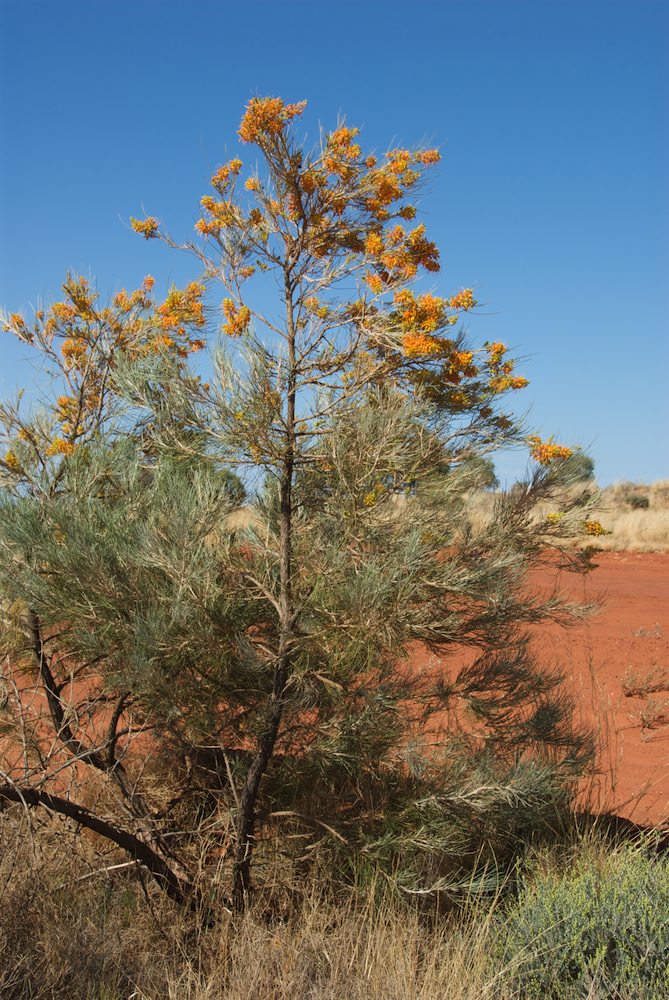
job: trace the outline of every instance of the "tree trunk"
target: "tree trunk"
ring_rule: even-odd
[[[233,908],[240,913],[246,908],[251,884],[251,866],[256,820],[256,806],[261,782],[273,754],[280,728],[284,708],[283,699],[293,653],[292,646],[295,618],[292,589],[292,524],[293,502],[292,496],[295,453],[296,356],[296,329],[294,319],[293,292],[289,263],[284,269],[284,286],[288,351],[287,395],[285,420],[286,444],[282,465],[280,485],[280,539],[279,640],[272,692],[268,706],[266,727],[260,739],[257,753],[247,773],[239,800],[236,830],[236,844],[233,869]]]

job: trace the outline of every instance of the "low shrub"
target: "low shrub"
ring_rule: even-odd
[[[634,997],[646,1000],[665,1000],[669,995],[669,860],[649,857],[640,847],[627,847],[595,860],[580,861],[567,874],[553,868],[529,874],[500,931],[501,960],[512,969],[518,997],[529,1000],[582,1000],[586,997],[601,1000],[629,1000]]]

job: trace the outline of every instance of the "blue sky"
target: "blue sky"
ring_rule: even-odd
[[[252,95],[279,95],[290,101],[309,99],[305,128],[332,127],[339,112],[363,129],[363,144],[379,149],[428,142],[440,147],[444,156],[422,199],[423,216],[442,253],[443,269],[435,288],[445,295],[470,285],[483,305],[470,324],[474,340],[504,340],[526,358],[521,371],[531,379],[522,397],[533,428],[589,450],[602,485],[619,479],[650,480],[669,477],[669,305],[669,4],[664,0],[448,0],[437,2],[216,2],[211,0],[0,0],[0,304],[13,311],[55,298],[66,269],[97,277],[102,292],[137,286],[147,272],[156,276],[158,291],[195,275],[191,262],[139,237],[128,228],[129,215],[155,214],[178,236],[189,234],[213,169],[238,150],[235,132],[244,105]],[[4,334],[0,342],[0,396],[10,395],[31,376],[23,348]],[[500,476],[513,478],[525,466],[522,455],[500,457]]]

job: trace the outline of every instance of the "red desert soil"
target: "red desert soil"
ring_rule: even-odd
[[[598,567],[584,577],[569,573],[558,573],[559,587],[577,600],[602,598],[602,607],[586,621],[566,630],[551,626],[541,630],[539,641],[544,652],[563,667],[581,711],[595,726],[604,744],[597,781],[593,782],[591,804],[595,811],[611,811],[641,824],[661,825],[669,821],[669,553],[601,552],[593,558]],[[553,583],[547,573],[545,583]]]
[[[669,552],[643,553],[606,551],[594,555],[595,569],[586,575],[546,570],[532,579],[542,593],[556,587],[571,600],[580,603],[601,602],[600,607],[586,620],[566,628],[550,625],[536,628],[537,654],[546,662],[558,665],[565,675],[565,684],[574,696],[578,716],[595,729],[601,747],[596,774],[583,782],[581,800],[584,809],[594,812],[611,812],[643,825],[669,824]],[[433,656],[417,649],[410,658],[417,668],[429,665]],[[460,651],[458,663],[470,659]]]

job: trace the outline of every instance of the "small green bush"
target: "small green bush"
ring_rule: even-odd
[[[527,879],[500,932],[500,945],[503,961],[513,967],[514,986],[522,1000],[580,1000],[587,997],[597,1000],[666,1000],[669,996],[669,861],[653,859],[638,849],[627,848],[613,853],[603,863],[581,862],[569,873],[548,871]]]

